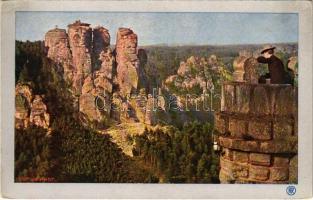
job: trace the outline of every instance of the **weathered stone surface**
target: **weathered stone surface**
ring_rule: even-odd
[[[89,92],[91,93],[86,93],[81,95],[79,99],[79,104],[80,104],[79,108],[80,112],[84,114],[87,118],[89,121],[94,122],[94,121],[99,122],[105,118],[106,117],[108,116],[105,114],[110,112],[110,104],[109,99],[103,97],[99,95],[98,97],[95,93],[97,92]]]
[[[274,181],[284,181],[288,179],[289,171],[288,173],[288,168],[285,167],[281,168],[276,167],[272,167],[270,170],[270,179]]]
[[[287,115],[295,114],[295,109],[297,109],[298,108],[294,108],[295,104],[295,102],[297,102],[295,94],[295,91],[292,86],[287,86],[285,87],[280,89],[279,93],[278,93],[275,106],[275,110],[274,114],[282,116],[281,115],[289,116]]]
[[[250,121],[248,127],[248,131],[247,135],[248,135],[255,139],[262,140],[269,140],[271,139],[271,135],[270,124],[269,124],[265,122],[258,122]]]
[[[84,83],[82,87],[82,94],[88,93],[94,89],[94,85],[93,82],[92,77],[90,74],[84,81]]]
[[[265,167],[250,165],[249,172],[249,178],[259,180],[265,181],[266,180],[269,178],[269,168]]]
[[[247,141],[240,139],[233,139],[225,137],[219,137],[219,141],[221,146],[226,147],[231,149],[235,149],[243,151],[258,151],[259,149],[259,144],[255,141]]]
[[[221,169],[220,172],[220,178],[222,183],[274,183],[278,184],[297,183],[297,152],[298,148],[297,129],[297,124],[298,120],[297,113],[297,89],[289,85],[269,84],[264,84],[260,85],[235,82],[224,83],[222,92],[224,92],[221,104],[222,111],[216,114],[216,121],[220,121],[221,116],[227,120],[228,134],[218,135],[219,143],[222,148],[220,160]],[[246,95],[250,96],[244,100],[240,98]],[[235,88],[235,95],[233,95],[233,88]],[[217,129],[221,129],[216,122]],[[244,167],[249,167],[247,172]],[[237,174],[243,174],[243,176],[235,175]],[[249,93],[247,88],[251,88]],[[244,126],[244,122],[249,123]],[[285,103],[283,99],[287,99]]]
[[[139,65],[137,54],[137,36],[131,29],[125,28],[119,28],[117,35],[116,48],[117,75],[117,79],[120,89],[121,94],[124,96],[131,93],[132,91],[137,89],[139,77],[139,73],[138,69]]]
[[[45,38],[45,48],[46,46],[48,50],[47,53],[47,57],[51,59],[55,62],[63,65],[63,69],[64,77],[67,80],[71,81],[73,78],[74,69],[72,65],[72,57],[69,45],[68,36],[65,29],[62,29],[57,28],[50,30],[46,33]]]
[[[246,133],[246,122],[244,120],[240,120],[230,119],[229,122],[229,131],[232,137],[241,138],[243,138]]]
[[[254,88],[253,96],[252,100],[253,106],[252,114],[253,113],[256,115],[260,115],[265,114],[263,115],[270,114],[270,110],[269,99],[267,95],[267,93],[265,87],[259,86],[258,86]]]
[[[20,129],[27,128],[29,125],[29,116],[31,107],[31,103],[33,99],[33,92],[31,88],[28,84],[17,84],[15,90],[15,127]]]
[[[221,162],[220,163],[222,168],[225,173],[231,177],[235,178],[242,177],[248,177],[249,173],[249,169],[248,165],[237,163],[221,158]]]
[[[261,142],[259,151],[261,152],[268,153],[297,153],[298,147],[297,142],[298,144],[298,141],[296,137],[290,137],[283,140],[274,140],[266,142]]]
[[[42,96],[38,95],[35,95],[35,97],[31,104],[30,119],[30,123],[34,124],[34,125],[48,129],[50,124],[50,116],[47,112],[47,107],[43,101]]]
[[[268,154],[254,153],[250,153],[250,163],[255,165],[270,166],[271,162],[271,156]]]
[[[233,151],[233,160],[237,161],[235,162],[247,163],[249,159],[249,154],[245,152],[235,151]]]
[[[91,73],[92,71],[91,58],[92,48],[92,30],[89,24],[80,22],[81,21],[77,21],[72,24],[68,25],[68,33],[70,48],[71,49],[74,69],[74,77],[75,81],[74,83],[74,87],[78,93],[80,93],[83,81],[87,75]]]
[[[257,73],[257,69],[259,65],[258,60],[257,62],[256,58],[251,57],[246,60],[245,59],[244,66],[244,72],[245,70],[244,76],[244,80],[249,83],[257,84],[258,82],[259,77]]]
[[[47,111],[47,107],[45,103],[43,101],[43,96],[38,95],[34,95],[30,85],[26,84],[18,84],[16,85],[15,94],[15,109],[16,107],[15,116],[15,127],[21,129],[28,128],[30,124],[31,124],[47,129],[49,129],[50,121],[50,115]]]
[[[273,166],[278,167],[288,166],[289,164],[289,159],[285,157],[278,156],[274,156],[273,161]]]
[[[247,135],[248,135],[255,139],[260,140],[267,140],[271,139],[271,135],[270,124],[268,122],[264,122],[250,121],[248,127],[248,131]]]
[[[290,161],[289,168],[289,183],[298,183],[298,156],[296,155],[297,156],[293,156]]]
[[[290,122],[282,121],[277,121],[279,122],[274,122],[273,125],[273,138],[276,139],[282,139],[286,137],[292,136],[293,128]]]
[[[95,54],[98,59],[102,56],[99,55],[104,52],[106,52],[110,45],[110,35],[108,30],[103,27],[99,26],[98,26],[93,29],[93,50]]]
[[[250,102],[250,93],[251,89],[250,85],[243,85],[239,87],[237,86],[235,90],[236,90],[236,112],[241,113],[249,113],[250,109],[249,110]]]

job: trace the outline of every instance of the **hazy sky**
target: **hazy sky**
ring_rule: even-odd
[[[58,25],[58,27],[67,29],[67,25],[79,19],[83,22],[90,23],[92,27],[99,25],[103,26],[109,30],[111,37],[111,44],[115,44],[116,32],[119,27],[127,27],[132,29],[138,35],[139,41],[139,45],[164,44],[213,44],[232,44],[265,43],[298,42],[298,14],[279,14],[257,13],[159,13],[146,13],[92,12],[16,12],[16,40],[43,40],[46,32]]]

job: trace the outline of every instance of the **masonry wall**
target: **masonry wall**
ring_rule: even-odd
[[[228,82],[223,85],[221,105],[221,111],[215,114],[215,126],[221,148],[220,165],[220,179],[221,183],[297,183],[297,177],[298,124],[297,119],[297,89],[291,85],[269,84],[250,84],[239,82]]]

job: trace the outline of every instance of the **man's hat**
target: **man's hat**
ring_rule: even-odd
[[[265,53],[267,51],[275,49],[277,47],[275,47],[271,45],[265,45],[261,51],[261,54]]]

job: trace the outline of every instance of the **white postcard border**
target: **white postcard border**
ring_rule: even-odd
[[[4,197],[15,198],[303,198],[312,196],[312,65],[312,2],[306,1],[190,1],[66,1],[29,1],[11,2],[2,2],[1,35],[1,173],[2,193]],[[90,184],[74,183],[14,183],[14,106],[15,50],[15,11],[86,11],[153,12],[240,12],[263,13],[299,13],[299,19],[299,135],[299,152],[298,184],[295,185],[297,190],[296,194],[291,197],[286,194],[286,184],[273,185],[255,184],[180,184],[108,184],[94,183]]]

